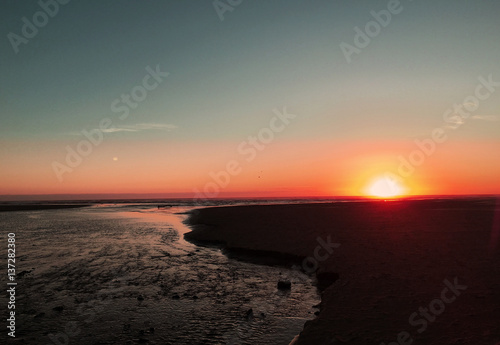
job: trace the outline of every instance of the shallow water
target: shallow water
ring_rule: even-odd
[[[218,248],[200,247],[185,241],[182,235],[190,230],[182,223],[191,207],[182,206],[159,210],[149,204],[97,206],[79,209],[52,210],[0,213],[0,223],[4,232],[16,232],[17,275],[16,337],[19,343],[34,344],[265,344],[288,344],[301,330],[305,321],[313,318],[313,306],[320,302],[317,291],[308,277],[290,269],[252,264],[227,258]],[[276,285],[279,278],[288,278],[294,283],[291,292],[285,293],[277,290]],[[1,305],[8,303],[3,295]]]

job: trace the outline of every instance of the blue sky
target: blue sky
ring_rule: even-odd
[[[354,26],[363,27],[371,18],[370,11],[385,9],[387,1],[244,1],[231,12],[225,12],[221,22],[211,2],[119,1],[110,3],[95,1],[73,1],[60,7],[59,12],[27,45],[21,45],[19,53],[15,55],[7,39],[2,40],[2,136],[38,137],[59,135],[86,127],[109,113],[109,104],[122,93],[127,92],[143,77],[145,66],[158,64],[171,74],[166,82],[143,104],[130,122],[174,123],[183,129],[182,138],[235,136],[274,107],[284,105],[299,109],[307,117],[318,118],[306,126],[304,135],[315,135],[316,126],[325,125],[329,136],[348,127],[350,121],[342,118],[358,114],[344,114],[336,109],[347,105],[347,98],[374,97],[397,95],[440,105],[452,102],[459,90],[468,91],[478,75],[499,72],[500,45],[495,44],[499,29],[498,16],[500,5],[493,1],[439,1],[432,3],[402,1],[403,12],[394,17],[391,23],[351,64],[347,64],[339,47],[340,42],[352,43]],[[29,17],[40,9],[36,2],[7,1],[2,3],[2,32],[20,32],[23,16]],[[421,117],[431,120],[437,115],[430,112]],[[358,119],[370,120],[370,114],[361,114]],[[207,126],[214,129],[210,135],[203,131]],[[328,113],[321,111],[322,106],[328,108]]]

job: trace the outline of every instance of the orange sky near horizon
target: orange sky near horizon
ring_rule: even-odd
[[[343,141],[310,140],[292,141],[275,141],[256,154],[254,159],[248,162],[249,155],[243,155],[237,152],[238,142],[213,142],[177,144],[166,144],[162,142],[104,142],[71,172],[63,173],[63,182],[59,182],[50,164],[56,152],[64,149],[64,145],[56,141],[33,144],[22,142],[1,142],[4,152],[4,166],[1,173],[0,195],[31,194],[67,194],[174,193],[195,195],[195,188],[205,197],[244,196],[264,197],[337,196],[350,196],[365,195],[367,185],[376,178],[391,173],[400,178],[400,183],[410,195],[500,194],[500,161],[492,159],[492,152],[500,152],[500,143],[493,141],[450,141],[437,145],[434,153],[429,156],[407,176],[403,176],[397,171],[401,164],[399,156],[408,157],[417,147],[414,143],[402,140],[397,142]],[[238,162],[229,175],[226,168],[229,161]],[[19,155],[18,150],[29,154]]]

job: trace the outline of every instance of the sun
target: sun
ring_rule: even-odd
[[[372,183],[368,186],[367,190],[367,194],[373,197],[382,198],[392,198],[400,196],[404,194],[404,188],[395,180],[388,177],[379,177],[374,179]]]

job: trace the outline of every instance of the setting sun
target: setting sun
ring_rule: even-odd
[[[388,198],[400,196],[404,193],[404,188],[395,180],[388,177],[378,177],[368,186],[367,190],[367,194],[374,197],[383,198]]]

